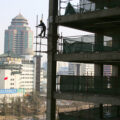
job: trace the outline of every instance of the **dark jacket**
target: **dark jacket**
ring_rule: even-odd
[[[37,26],[40,26],[44,29],[42,30],[46,30],[46,27],[44,23],[42,22]]]

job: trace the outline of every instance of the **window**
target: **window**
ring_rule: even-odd
[[[11,81],[14,81],[14,79],[11,79]]]
[[[11,83],[11,85],[14,85],[14,83]]]

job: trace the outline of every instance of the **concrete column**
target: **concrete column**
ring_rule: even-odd
[[[117,117],[119,117],[120,115],[120,106],[116,106],[117,108]]]
[[[117,65],[112,65],[112,76],[118,76],[119,75],[118,70],[119,70],[119,66]]]
[[[76,75],[79,76],[80,76],[80,64],[76,64]]]
[[[95,4],[96,11],[97,10],[105,9],[104,8],[104,0],[99,0],[101,1],[97,1]]]
[[[103,64],[95,64],[94,67],[94,76],[103,76]]]
[[[119,87],[119,82],[120,84],[119,80],[120,78],[119,75],[120,77],[119,70],[120,70],[119,67],[120,69],[119,65],[112,65],[112,73],[113,79],[111,83],[112,88],[111,89],[114,93],[119,94],[119,90],[120,92]]]
[[[103,104],[100,104],[99,107],[100,115],[100,119],[103,119]]]
[[[103,50],[104,42],[104,36],[101,34],[96,33],[95,36],[95,51],[102,51]]]
[[[103,76],[103,64],[95,64],[94,67],[95,67],[94,72],[94,76],[96,76],[98,77],[94,77],[94,89],[97,90],[99,89],[97,88],[102,89],[102,85],[99,85],[98,82],[100,82],[99,80],[101,79],[101,82],[102,82],[101,76]],[[99,77],[100,79],[98,79]]]
[[[116,50],[114,51],[119,50],[120,50],[120,39],[119,41],[120,37],[119,33],[114,33],[113,37],[112,38],[112,46],[113,50]]]
[[[35,89],[37,93],[40,93],[40,78],[41,64],[41,56],[36,56],[36,76]]]
[[[57,38],[58,40],[57,31],[57,25],[55,19],[57,15],[58,11],[58,0],[49,0],[49,21],[48,36],[48,63],[47,78],[48,82],[47,80],[47,109],[46,120],[55,120],[56,118],[56,99],[54,97],[54,93],[56,90],[56,63],[55,59],[54,59],[57,47]]]

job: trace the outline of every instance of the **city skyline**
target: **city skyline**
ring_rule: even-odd
[[[0,48],[0,54],[3,53],[4,47],[4,30],[7,29],[7,28],[11,21],[11,19],[19,13],[20,13],[29,21],[29,25],[33,31],[34,37],[36,33],[36,27],[35,29],[36,23],[36,17],[38,14],[38,23],[41,18],[43,14],[43,20],[45,23],[47,27],[48,11],[48,2],[50,1],[46,0],[42,1],[42,2],[39,0],[34,1],[32,0],[24,0],[26,1],[22,0],[21,1],[11,0],[13,1],[5,0],[0,0],[1,2],[1,4],[0,11],[4,11],[0,14],[1,21],[0,36],[1,36],[0,39],[1,43]],[[64,27],[60,27],[59,29],[59,33],[63,33],[61,34],[65,36],[69,36],[69,34],[70,33],[71,33],[70,35],[77,34],[77,35],[80,34],[88,34],[88,33],[78,30],[74,30],[74,31]],[[42,61],[46,61],[47,59],[46,55],[44,54],[42,54],[43,58],[42,56]],[[9,14],[8,16],[8,12],[9,10]],[[63,32],[64,31],[66,32]],[[35,41],[35,38],[34,39]]]
[[[0,48],[0,54],[4,52],[4,32],[10,24],[12,18],[18,14],[20,13],[28,20],[29,24],[29,25],[31,28],[31,30],[33,30],[35,36],[36,17],[38,14],[39,18],[40,20],[42,13],[43,15],[43,19],[45,22],[45,24],[47,24],[48,8],[48,1],[46,0],[42,1],[42,3],[41,5],[41,1],[37,0],[36,1],[30,0],[24,0],[26,1],[22,0],[18,1],[14,0],[8,1],[10,0],[0,0],[1,4],[0,11],[2,11],[0,15],[1,19],[0,36],[1,36],[0,39],[1,43]]]

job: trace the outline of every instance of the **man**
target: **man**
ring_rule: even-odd
[[[42,27],[41,32],[38,36],[42,37],[42,33],[44,38],[45,37],[46,31],[46,27],[42,20],[40,20],[40,24],[37,26],[35,27]]]

